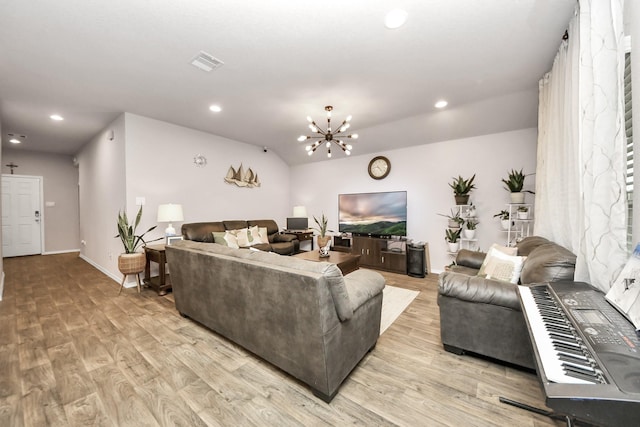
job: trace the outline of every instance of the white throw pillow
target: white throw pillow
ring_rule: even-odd
[[[260,235],[258,226],[251,226],[253,227],[249,227],[249,234],[250,246],[263,243],[268,243],[268,240],[267,242],[263,241],[262,237]]]
[[[484,271],[486,275],[486,278],[510,282],[514,284],[518,283],[523,266],[526,257],[520,256],[513,256],[507,255],[496,249],[492,248],[487,255],[488,261]]]
[[[498,251],[504,254],[513,256],[517,256],[517,247],[508,247],[497,244],[493,244],[490,248],[477,274],[479,276],[486,276],[486,267],[490,259],[490,255],[493,250]]]
[[[249,231],[248,228],[241,228],[243,229],[233,230],[231,231],[236,233],[235,234],[237,239],[237,243],[239,247],[248,247],[251,245],[249,241],[249,234],[248,236]]]
[[[259,227],[259,233],[260,237],[264,244],[265,243],[269,243],[269,241],[268,232],[266,227]]]
[[[236,230],[227,230],[224,235],[224,239],[226,242],[228,247],[238,249],[239,247],[237,238],[236,234]]]

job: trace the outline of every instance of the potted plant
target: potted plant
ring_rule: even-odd
[[[495,217],[499,217],[501,221],[501,225],[503,229],[504,230],[508,230],[510,226],[510,215],[509,211],[505,210],[501,210],[500,212],[492,216],[495,218]]]
[[[327,231],[332,231],[327,229],[328,223],[328,219],[323,213],[320,219],[315,216],[313,216],[315,222],[317,227],[313,229],[319,233],[317,238],[317,242],[319,249],[322,255],[322,249],[325,248],[331,239],[331,237],[326,235]]]
[[[526,192],[533,194],[533,192],[527,190],[523,191],[525,176],[521,168],[520,172],[513,169],[509,173],[507,179],[502,179],[502,182],[506,185],[506,189],[510,191],[511,201],[512,204],[519,204],[524,203],[525,193]]]
[[[458,251],[459,247],[459,240],[462,229],[451,229],[447,228],[446,231],[445,240],[448,242],[449,252],[454,253]]]
[[[525,220],[528,219],[528,212],[529,210],[528,206],[519,206],[517,210],[517,218],[521,220]]]
[[[114,238],[120,238],[123,244],[125,252],[120,254],[118,258],[118,267],[120,271],[124,276],[122,284],[124,286],[124,281],[127,275],[132,274],[138,274],[144,271],[146,260],[145,254],[137,251],[141,245],[149,243],[143,239],[145,235],[157,227],[153,226],[140,235],[136,234],[136,229],[140,222],[142,213],[142,206],[140,206],[134,224],[130,225],[127,217],[126,212],[119,212],[117,225],[118,233]],[[153,242],[164,238],[162,237],[152,240]],[[139,278],[138,279],[138,292],[140,291]],[[123,289],[121,285],[120,291]]]
[[[464,235],[466,239],[473,239],[475,236],[476,228],[479,223],[476,219],[468,219],[465,224]]]
[[[464,222],[464,220],[461,216],[459,211],[457,210],[454,212],[453,208],[451,211],[451,215],[441,214],[437,214],[448,218],[448,227],[452,229],[456,229],[461,227]]]
[[[465,180],[462,176],[458,176],[458,178],[453,178],[453,181],[449,185],[453,190],[455,199],[457,205],[465,205],[468,203],[470,191],[476,188],[473,182],[475,178],[475,174],[470,178]]]

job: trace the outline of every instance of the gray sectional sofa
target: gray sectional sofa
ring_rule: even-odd
[[[456,265],[439,275],[439,286],[438,303],[440,312],[441,338],[445,350],[458,354],[471,352],[527,368],[535,368],[533,353],[525,320],[521,309],[517,292],[517,285],[506,282],[484,278],[477,275],[485,257],[486,253],[460,250],[456,259]],[[542,237],[532,236],[524,239],[517,244],[518,256],[526,256],[520,278],[520,285],[568,280],[572,282],[574,275],[576,256],[568,250]]]
[[[230,248],[219,244],[188,241],[184,240],[165,248],[171,275],[176,308],[183,316],[193,319],[283,370],[311,387],[315,395],[329,403],[335,395],[341,384],[360,361],[375,345],[379,335],[384,278],[377,272],[361,269],[344,276],[335,264],[308,261],[266,252]]]

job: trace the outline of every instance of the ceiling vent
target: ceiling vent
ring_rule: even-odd
[[[201,51],[191,60],[191,64],[200,69],[204,71],[209,72],[217,68],[218,68],[224,64],[224,62],[203,51]]]

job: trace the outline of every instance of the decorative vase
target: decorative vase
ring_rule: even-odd
[[[328,257],[329,255],[328,250],[324,250],[324,249],[328,244],[330,242],[331,238],[330,236],[318,236],[317,239],[318,248],[320,255],[320,257]]]
[[[476,230],[474,229],[464,229],[464,235],[466,239],[473,239],[475,235]]]
[[[517,214],[517,218],[521,220],[525,220],[528,219],[528,211],[518,211]]]
[[[512,192],[511,194],[510,192],[511,202],[513,204],[520,204],[524,203],[525,195],[525,193],[523,192]]]
[[[456,205],[466,205],[468,202],[470,196],[468,194],[466,195],[454,195],[455,201],[456,201]]]
[[[502,219],[501,221],[501,225],[503,229],[504,230],[508,230],[510,227],[510,220],[508,219]]]
[[[458,251],[459,247],[459,242],[455,241],[457,242],[448,242],[449,252],[454,253]]]
[[[118,267],[121,273],[125,275],[132,274],[137,274],[142,272],[145,268],[146,261],[146,257],[144,253],[138,252],[133,253],[123,253],[119,255],[118,260]]]
[[[460,224],[457,221],[450,219],[448,221],[448,228],[452,229],[456,229],[460,228]]]

